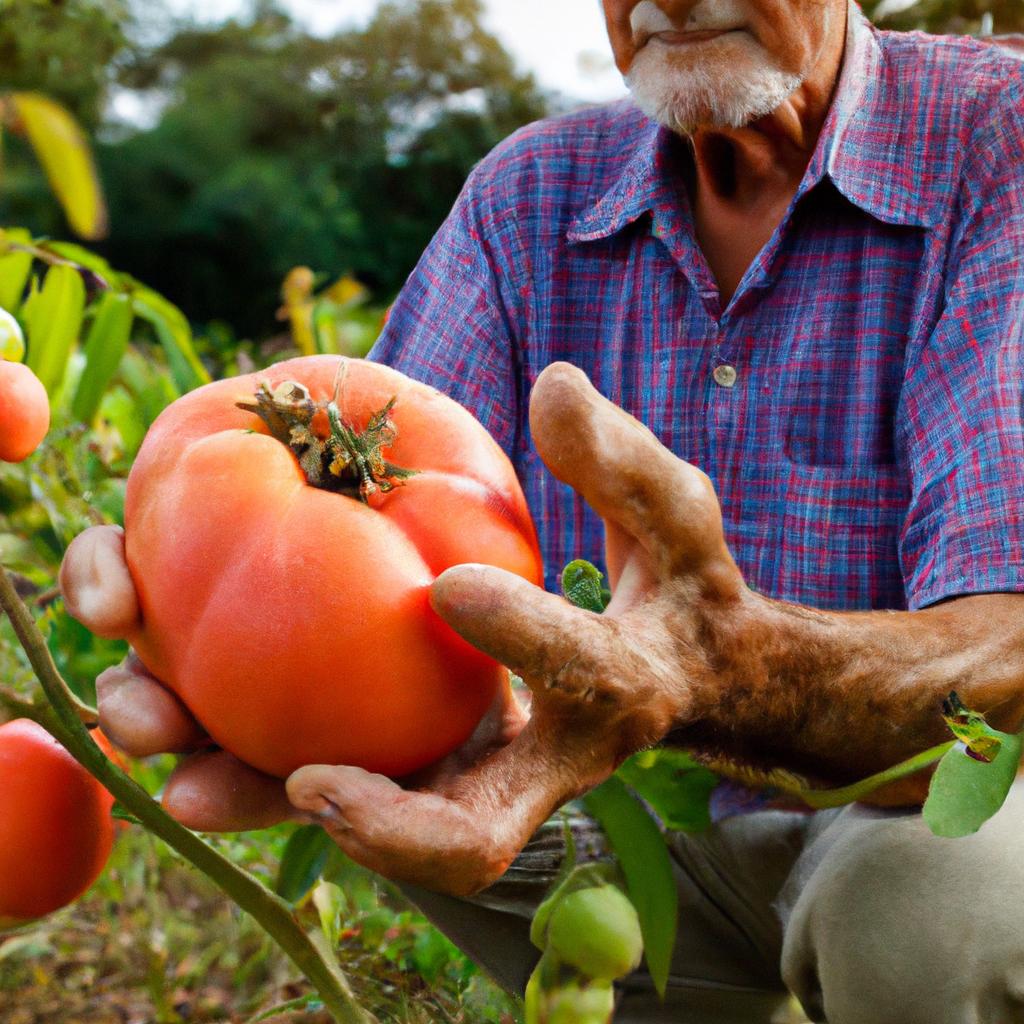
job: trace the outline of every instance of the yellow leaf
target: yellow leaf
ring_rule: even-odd
[[[282,285],[282,296],[285,305],[279,314],[285,316],[290,322],[293,339],[303,356],[316,353],[316,348],[312,325],[312,295],[314,276],[309,267],[299,266],[293,268],[286,276]]]
[[[85,135],[74,119],[63,107],[41,94],[29,92],[18,92],[7,95],[7,105],[14,115],[10,127],[21,132],[28,138],[67,217],[71,228],[81,237],[92,240],[103,237],[107,230],[107,213],[91,152]]]
[[[340,306],[349,306],[356,305],[364,301],[369,295],[368,289],[351,275],[344,275],[321,293],[320,298],[328,298]]]

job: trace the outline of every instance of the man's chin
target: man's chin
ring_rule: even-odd
[[[642,111],[658,123],[679,134],[693,134],[696,130],[740,128],[775,111],[801,84],[800,76],[762,65],[750,69],[722,68],[708,65],[679,67],[657,55],[640,54],[624,80],[633,98]]]

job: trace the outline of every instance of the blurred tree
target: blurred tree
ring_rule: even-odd
[[[280,282],[292,265],[308,264],[328,280],[348,270],[367,282],[382,301],[397,290],[452,202],[473,163],[516,127],[545,114],[549,102],[482,25],[482,0],[383,0],[369,24],[325,38],[313,37],[296,25],[276,0],[252,0],[249,16],[216,25],[173,24],[157,0],[0,0],[0,88],[39,89],[65,102],[85,125],[102,131],[98,155],[110,205],[112,233],[104,254],[174,299],[197,321],[226,320],[238,333],[262,336],[273,332]],[[995,32],[1024,30],[1024,0],[864,0],[865,11],[886,27],[978,32],[984,14],[991,14]],[[37,168],[16,139],[7,148],[0,222],[24,223],[38,233],[67,231]],[[109,102],[115,86],[122,100],[127,90],[153,126],[115,123]]]
[[[883,27],[903,30],[918,29],[939,33],[978,33],[986,27],[984,21],[986,15],[991,16],[991,30],[997,33],[1024,32],[1024,0],[914,0],[908,5],[900,0],[869,0],[863,4],[865,13]]]
[[[110,87],[116,75],[117,62],[127,54],[132,23],[128,0],[0,0],[0,91],[39,91],[60,102],[91,135],[101,123]],[[26,142],[6,136],[3,154],[4,195],[0,216],[5,223],[27,223],[38,233],[64,234],[68,231],[60,209]]]
[[[0,0],[0,86],[14,90],[38,90],[61,102],[87,130],[93,131],[100,123],[108,87],[113,76],[115,59],[128,47],[129,6],[126,0]]]
[[[186,27],[154,51],[140,56],[122,73],[121,84],[168,99],[158,125],[100,149],[102,172],[109,196],[112,230],[106,254],[173,298],[197,319],[224,318],[241,332],[263,334],[271,328],[281,280],[290,267],[302,262],[329,276],[352,271],[384,298],[396,291],[448,210],[473,163],[516,127],[545,114],[545,103],[531,77],[520,74],[497,40],[481,27],[481,0],[392,0],[381,5],[370,24],[326,39],[308,36],[271,0],[258,0],[249,19],[211,27]]]

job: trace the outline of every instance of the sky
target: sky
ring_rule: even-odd
[[[533,71],[541,84],[582,100],[602,101],[619,97],[626,92],[620,76],[611,63],[609,47],[598,0],[484,0],[488,27],[498,36],[524,69]],[[299,22],[320,33],[328,33],[340,27],[365,22],[377,5],[377,0],[280,0]],[[165,0],[166,6],[176,13],[195,16],[199,20],[216,20],[244,13],[248,6],[245,0]]]

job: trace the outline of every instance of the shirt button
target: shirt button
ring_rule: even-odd
[[[737,370],[732,366],[725,363],[714,368],[713,373],[714,380],[722,387],[730,388],[735,385],[737,378]]]

